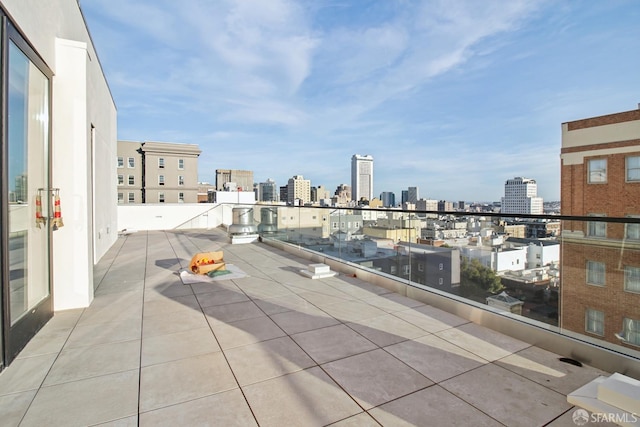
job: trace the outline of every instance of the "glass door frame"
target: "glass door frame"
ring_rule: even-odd
[[[28,59],[48,79],[48,97],[47,101],[48,115],[46,151],[47,175],[47,186],[51,188],[52,172],[52,81],[53,73],[20,32],[9,20],[3,10],[0,10],[1,27],[0,32],[1,41],[0,62],[1,75],[0,80],[0,160],[2,164],[2,178],[0,187],[0,273],[2,280],[0,296],[0,328],[1,332],[0,347],[0,370],[9,364],[36,333],[53,316],[52,257],[52,233],[48,220],[44,227],[48,234],[46,251],[48,262],[48,296],[29,309],[29,313],[17,321],[12,326],[10,305],[9,248],[9,184],[8,169],[9,143],[8,139],[9,47],[10,42],[20,49]],[[43,202],[49,205],[45,212],[51,212],[49,192],[47,187]]]

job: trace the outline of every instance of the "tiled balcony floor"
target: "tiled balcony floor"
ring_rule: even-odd
[[[535,425],[572,426],[573,407],[566,402],[566,394],[605,372],[588,367],[579,368],[558,361],[558,356],[352,277],[342,276],[314,281],[299,274],[309,263],[265,244],[230,245],[221,230],[181,232],[140,232],[120,238],[95,268],[96,298],[89,308],[59,312],[0,376],[0,424],[4,426],[140,425],[195,426],[199,425],[242,426],[366,426]],[[224,250],[225,261],[242,269],[248,277],[205,284],[183,285],[176,272],[198,251]]]

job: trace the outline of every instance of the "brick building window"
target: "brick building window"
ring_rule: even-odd
[[[585,318],[585,328],[586,332],[587,332],[599,335],[604,335],[604,312],[592,309],[586,309]]]
[[[619,335],[626,343],[638,346],[640,346],[640,320],[628,318],[624,318],[623,323],[623,330]]]
[[[165,166],[165,159],[163,158],[158,158],[158,167],[160,168],[164,168]]]
[[[119,168],[123,168],[124,166],[124,158],[120,156],[118,157],[117,158],[117,167]]]
[[[586,270],[586,283],[592,285],[601,286],[605,286],[605,264],[601,262],[593,261],[587,261]]]
[[[117,203],[120,204],[124,202],[124,194],[120,192],[117,195]]]
[[[163,193],[158,193],[158,202],[160,203],[164,203],[165,201],[165,194]]]
[[[625,291],[632,292],[640,293],[640,267],[628,266],[624,266],[624,287]]]
[[[135,185],[135,177],[132,175],[128,175],[128,185]]]
[[[183,203],[184,201],[184,193],[182,192],[180,192],[178,196],[178,202]]]
[[[179,186],[183,186],[184,184],[184,176],[180,175],[179,177],[178,175],[178,184]]]
[[[184,168],[184,159],[178,159],[178,168],[179,170],[183,170]]]
[[[165,179],[164,175],[159,175],[158,178],[158,184],[162,186],[166,185],[165,184]]]
[[[135,203],[135,193],[131,192],[129,192],[128,195],[128,203]]]
[[[607,159],[592,159],[588,161],[588,183],[607,183]]]
[[[129,157],[128,160],[128,167],[131,168],[135,168],[135,158],[131,157]]]
[[[625,235],[626,239],[639,240],[640,240],[640,224],[634,224],[629,223],[625,224]],[[639,218],[636,216],[632,216],[630,217]]]
[[[588,226],[587,235],[591,237],[606,237],[606,232],[607,226],[606,222],[596,221],[591,221],[587,223]],[[602,216],[604,215],[598,214],[591,214],[588,216]]]
[[[630,156],[626,158],[626,182],[640,182],[640,156]]]
[[[118,185],[124,185],[124,175],[120,174],[118,174]]]

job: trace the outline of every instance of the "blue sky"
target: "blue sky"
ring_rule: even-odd
[[[192,143],[200,145],[199,180],[214,182],[216,169],[251,169],[257,182],[272,178],[281,186],[293,175],[304,175],[314,186],[323,185],[333,191],[341,183],[350,184],[350,159],[354,153],[374,156],[374,195],[419,186],[420,197],[458,201],[495,201],[504,195],[504,181],[517,175],[537,179],[539,196],[559,201],[561,122],[635,109],[640,101],[640,1],[484,0],[81,0],[81,5],[118,109],[118,139]]]

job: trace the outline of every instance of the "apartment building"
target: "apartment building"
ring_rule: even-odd
[[[93,267],[117,239],[116,168],[113,161],[104,162],[100,159],[114,159],[116,155],[117,125],[116,108],[77,0],[50,0],[45,3],[37,0],[0,0],[0,53],[4,64],[0,71],[3,133],[0,138],[0,174],[0,218],[2,225],[0,235],[0,301],[0,369],[9,364],[34,335],[53,316],[53,311],[86,307],[93,301],[94,283]],[[62,222],[53,223],[54,201],[58,200]]]
[[[117,196],[118,204],[131,203],[142,203],[142,195],[143,169],[141,160],[140,147],[140,142],[130,141],[117,141]]]
[[[301,204],[310,203],[311,201],[311,181],[306,179],[301,175],[296,175],[288,180],[287,191],[287,204],[293,205],[298,199]]]
[[[608,223],[595,220],[591,221],[564,221],[561,233],[563,248],[561,254],[561,327],[595,338],[638,350],[640,346],[640,223]],[[625,218],[640,216],[640,109],[562,123],[561,176],[561,215]]]
[[[161,142],[152,142],[118,141],[117,169],[118,189],[118,203],[198,203],[198,158],[201,152],[197,144],[188,144]]]

